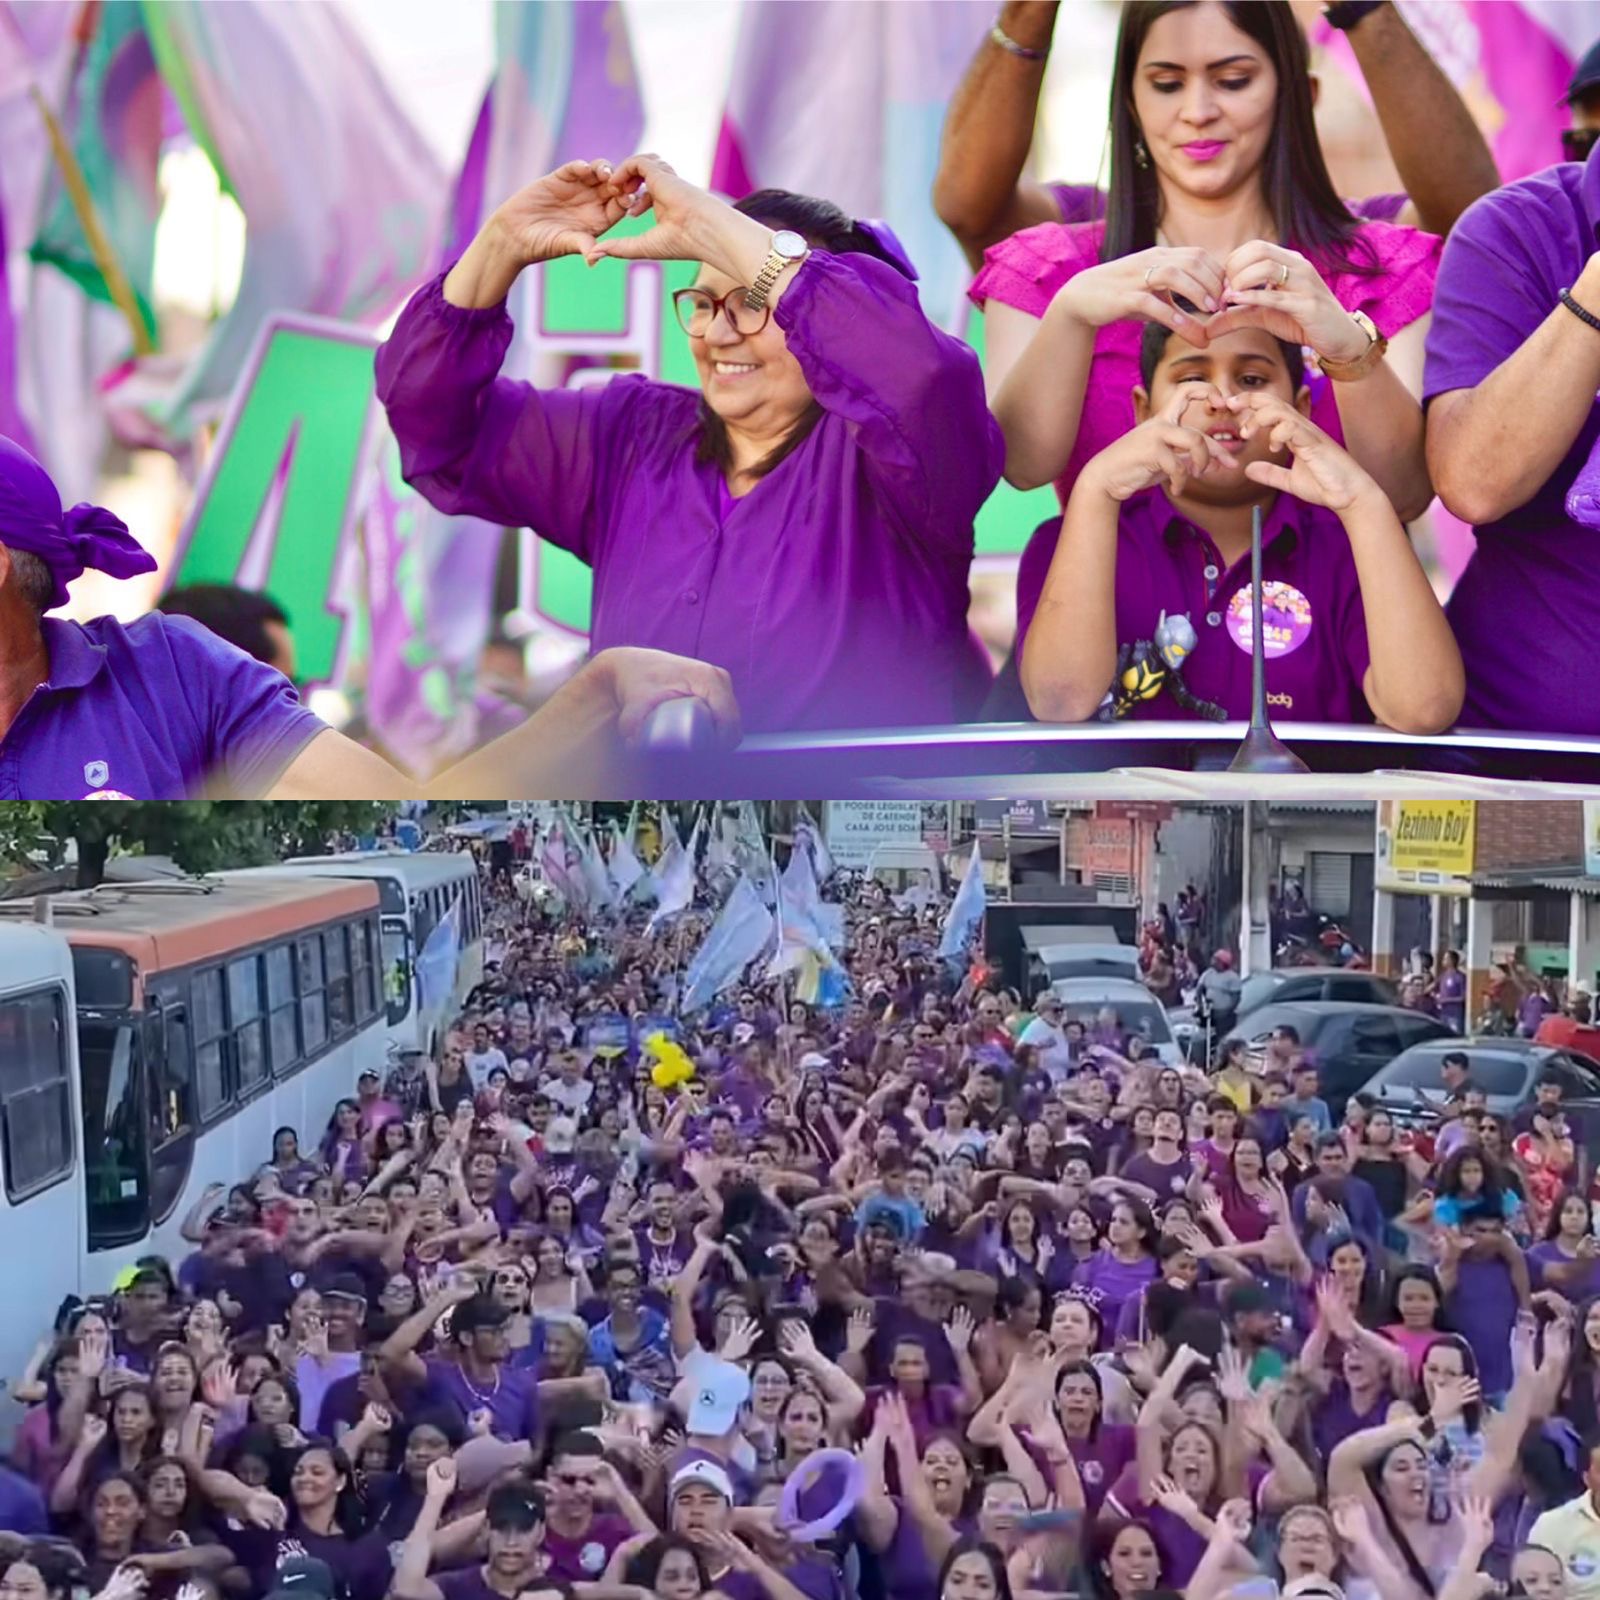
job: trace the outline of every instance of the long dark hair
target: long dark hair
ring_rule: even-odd
[[[1376,265],[1357,231],[1359,225],[1337,193],[1324,160],[1314,124],[1308,47],[1288,0],[1224,0],[1230,22],[1260,48],[1277,73],[1277,95],[1273,126],[1262,162],[1260,186],[1282,242],[1308,253],[1321,271],[1328,263],[1350,271],[1375,271]],[[1127,0],[1121,10],[1110,103],[1111,169],[1101,260],[1108,261],[1155,246],[1162,199],[1156,169],[1136,163],[1134,149],[1141,135],[1133,107],[1133,88],[1140,51],[1153,24],[1168,13],[1194,4],[1196,0]],[[1355,247],[1361,247],[1366,261],[1351,259]]]
[[[863,229],[832,202],[770,187],[756,191],[737,202],[733,209],[777,230],[788,230],[800,234],[811,247],[835,254],[864,253],[904,271],[870,231]],[[701,396],[695,424],[696,464],[715,464],[724,475],[733,467],[733,454],[726,426]],[[807,439],[823,415],[822,407],[813,399],[781,441],[750,470],[748,475],[759,479],[772,471]]]

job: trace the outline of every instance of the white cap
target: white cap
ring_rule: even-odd
[[[831,1065],[830,1059],[826,1055],[812,1050],[802,1055],[799,1062],[799,1067],[801,1071],[816,1070],[827,1070]]]
[[[674,1472],[670,1481],[670,1496],[675,1497],[682,1488],[692,1484],[701,1484],[722,1495],[731,1505],[735,1497],[731,1481],[726,1471],[714,1461],[702,1457],[687,1463]]]
[[[577,1133],[577,1125],[570,1117],[551,1117],[547,1125],[543,1138],[544,1147],[549,1153],[560,1154],[569,1153],[573,1149]]]

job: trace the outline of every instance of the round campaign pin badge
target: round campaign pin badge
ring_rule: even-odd
[[[583,1546],[579,1554],[579,1563],[584,1571],[593,1574],[603,1570],[609,1560],[605,1545],[595,1541],[589,1541]]]
[[[1270,660],[1291,654],[1305,643],[1312,629],[1313,617],[1309,601],[1302,591],[1288,583],[1272,580],[1263,583],[1264,656]],[[1235,593],[1229,603],[1226,616],[1227,630],[1234,643],[1248,655],[1252,649],[1253,622],[1250,590],[1246,586]]]
[[[88,793],[83,798],[87,800],[117,800],[122,801],[134,799],[133,797],[117,790],[103,789]]]

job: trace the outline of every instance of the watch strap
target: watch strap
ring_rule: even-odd
[[[1389,343],[1364,312],[1355,311],[1350,313],[1352,318],[1369,336],[1369,347],[1360,355],[1347,361],[1318,360],[1323,375],[1336,382],[1352,382],[1364,377],[1383,359]]]
[[[772,288],[783,271],[789,266],[798,264],[805,256],[790,257],[773,248],[769,253],[754,281],[747,290],[744,298],[746,306],[754,311],[764,309]]]

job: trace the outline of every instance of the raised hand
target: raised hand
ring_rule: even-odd
[[[86,1415],[82,1422],[79,1435],[79,1443],[85,1455],[98,1447],[106,1438],[108,1431],[108,1424],[104,1418],[93,1415]]]
[[[1213,339],[1245,327],[1260,328],[1291,344],[1310,347],[1323,359],[1339,362],[1356,360],[1369,348],[1369,337],[1338,301],[1310,261],[1300,253],[1269,241],[1255,240],[1236,248],[1221,265],[1225,279],[1221,310],[1206,326],[1207,336]]]
[[[1161,1476],[1154,1480],[1152,1487],[1156,1503],[1169,1512],[1186,1521],[1198,1514],[1198,1507],[1192,1497],[1171,1476]]]
[[[392,1415],[387,1408],[375,1402],[367,1404],[363,1410],[362,1421],[368,1430],[379,1433],[388,1433],[393,1425]]]
[[[1171,498],[1181,496],[1191,478],[1200,478],[1213,468],[1231,469],[1234,460],[1221,443],[1202,431],[1223,412],[1221,398],[1209,384],[1190,382],[1179,384],[1159,411],[1103,449],[1085,469],[1098,489],[1119,504],[1152,485],[1162,484]]]
[[[1371,1531],[1363,1503],[1353,1497],[1340,1497],[1330,1501],[1329,1510],[1335,1531],[1345,1546],[1347,1553],[1370,1539]]]
[[[598,238],[625,216],[628,204],[616,186],[613,168],[608,161],[573,160],[515,193],[496,210],[491,221],[504,247],[522,264],[532,264],[570,255],[590,257]]]
[[[206,1402],[219,1411],[237,1396],[237,1372],[233,1364],[225,1359],[212,1362],[202,1375],[201,1392]]]
[[[1248,1545],[1253,1525],[1253,1515],[1250,1503],[1243,1499],[1230,1499],[1219,1508],[1215,1521],[1218,1533],[1242,1545]]]
[[[139,1566],[129,1563],[124,1563],[113,1570],[94,1600],[134,1600],[145,1593],[149,1582],[148,1574]]]
[[[442,1457],[429,1464],[426,1475],[426,1496],[438,1502],[446,1501],[455,1491],[457,1479],[456,1463],[452,1457]]]
[[[761,1324],[746,1315],[731,1324],[721,1349],[718,1353],[721,1359],[728,1362],[737,1363],[745,1359],[754,1348],[761,1335],[762,1329]]]
[[[1110,261],[1075,275],[1057,294],[1077,321],[1094,328],[1125,320],[1156,321],[1198,345],[1205,345],[1208,314],[1220,309],[1225,285],[1221,262],[1201,249],[1160,246]],[[1188,312],[1176,304],[1179,299],[1188,302]]]
[[[783,1354],[799,1364],[803,1365],[817,1360],[819,1355],[811,1330],[805,1324],[792,1320],[784,1323],[780,1330],[779,1341]],[[870,1341],[871,1331],[869,1323],[867,1337]]]
[[[1436,1382],[1428,1413],[1437,1427],[1442,1427],[1459,1417],[1466,1406],[1478,1401],[1481,1393],[1478,1380],[1466,1377],[1446,1377]]]
[[[107,1366],[110,1354],[110,1341],[108,1333],[101,1329],[91,1329],[79,1337],[79,1372],[81,1377],[88,1380],[98,1379]]]
[[[875,1329],[875,1315],[873,1309],[859,1304],[850,1314],[846,1331],[846,1350],[858,1354],[866,1350],[872,1339]]]
[[[1479,1557],[1493,1544],[1495,1531],[1493,1502],[1481,1496],[1462,1494],[1456,1498],[1455,1505],[1463,1549],[1476,1551]]]
[[[611,185],[617,203],[626,209],[617,216],[654,213],[654,225],[643,233],[597,240],[582,252],[591,266],[603,258],[659,260],[704,260],[708,217],[722,202],[682,178],[659,156],[649,153],[632,156],[617,169]]]
[[[945,1335],[952,1349],[958,1357],[969,1350],[975,1331],[975,1322],[971,1312],[963,1305],[957,1304],[944,1326]]]
[[[1219,1387],[1224,1400],[1234,1403],[1248,1402],[1253,1396],[1244,1359],[1238,1350],[1227,1346],[1219,1352],[1218,1363]]]
[[[1258,391],[1228,397],[1224,404],[1238,414],[1240,435],[1248,440],[1264,434],[1273,453],[1290,452],[1288,466],[1262,461],[1250,462],[1244,470],[1249,479],[1337,513],[1348,509],[1359,498],[1378,493],[1373,479],[1339,444],[1281,397]]]

